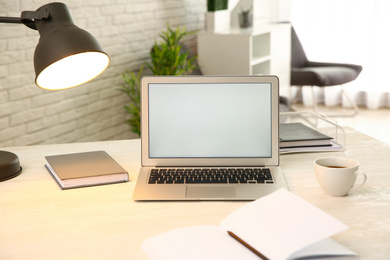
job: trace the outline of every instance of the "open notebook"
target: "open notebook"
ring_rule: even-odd
[[[279,85],[277,76],[148,76],[141,79],[141,157],[142,165],[133,196],[133,200],[253,200],[270,193],[280,188],[287,188],[283,175],[279,167]]]

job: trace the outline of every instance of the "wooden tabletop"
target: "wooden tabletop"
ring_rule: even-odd
[[[140,140],[98,142],[3,148],[19,155],[23,171],[20,176],[5,182],[0,182],[0,259],[148,259],[139,247],[143,240],[159,233],[181,227],[203,224],[218,225],[223,218],[236,209],[249,202],[136,202],[131,199],[140,166]],[[333,237],[337,241],[358,253],[361,259],[389,259],[390,252],[390,146],[354,130],[346,127],[347,139],[347,149],[342,152],[287,154],[281,156],[281,167],[285,175],[290,191],[337,218],[351,228]],[[130,182],[125,183],[68,190],[61,190],[44,166],[46,161],[44,156],[66,153],[72,153],[105,149],[130,175]],[[360,169],[368,174],[368,180],[363,186],[353,191],[346,197],[330,197],[323,194],[315,178],[312,162],[317,158],[326,156],[343,156],[353,158],[360,162]]]

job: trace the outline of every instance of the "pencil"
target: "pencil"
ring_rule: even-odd
[[[237,236],[232,232],[231,231],[227,231],[230,236],[231,236],[242,244],[249,249],[258,256],[262,259],[265,260],[269,260],[269,258],[268,258],[259,252],[244,241]]]

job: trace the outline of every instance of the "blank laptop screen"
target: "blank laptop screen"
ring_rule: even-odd
[[[244,158],[268,158],[272,157],[271,136],[272,132],[271,125],[271,83],[177,83],[173,84],[161,83],[148,83],[149,151],[149,158]]]

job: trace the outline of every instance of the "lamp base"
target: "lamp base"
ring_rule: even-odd
[[[20,164],[18,156],[13,153],[5,151],[0,151],[0,182],[8,180],[13,178],[21,174],[22,172],[22,168]]]

